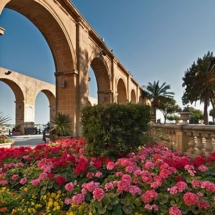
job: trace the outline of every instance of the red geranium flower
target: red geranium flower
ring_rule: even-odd
[[[102,167],[103,166],[102,162],[100,158],[96,158],[94,161],[94,166],[98,169]]]
[[[57,176],[56,179],[56,183],[60,186],[64,184],[66,182],[66,178],[63,176]]]
[[[54,173],[48,173],[47,177],[50,178],[54,178]]]
[[[87,171],[88,162],[84,159],[82,158],[80,158],[79,163],[76,165],[74,173],[77,175],[81,173],[83,173]]]
[[[6,139],[6,137],[7,136],[3,135],[2,134],[1,139]]]
[[[185,181],[185,179],[184,178],[180,176],[176,176],[175,179],[175,181],[179,182],[180,181]]]

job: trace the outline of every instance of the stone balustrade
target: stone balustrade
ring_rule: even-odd
[[[171,149],[174,149],[180,151],[193,157],[200,155],[201,153],[205,153],[206,156],[208,156],[213,152],[215,152],[215,144],[214,140],[215,136],[215,127],[214,125],[184,124],[153,124],[152,126],[151,133],[155,139],[155,142],[163,144],[167,146]]]

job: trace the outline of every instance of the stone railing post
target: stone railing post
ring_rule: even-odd
[[[175,138],[175,142],[176,150],[183,152],[186,152],[188,149],[188,143],[190,139],[189,138],[184,130],[185,125],[175,125],[175,131],[176,133]]]
[[[189,137],[186,134],[184,127],[187,125],[164,124],[155,124],[153,125],[152,126],[152,131],[151,133],[156,140],[156,142],[167,146],[170,147],[174,147],[174,149],[182,152],[186,152],[188,148]]]
[[[189,138],[189,142],[187,144],[189,148],[188,147],[187,153],[192,156],[194,156],[196,143],[192,132],[187,132],[186,134]]]
[[[210,156],[210,155],[212,152],[214,147],[213,147],[211,134],[203,134],[203,138],[205,138],[205,147],[204,145],[205,153],[206,157]]]
[[[197,150],[195,151],[195,155],[198,156],[202,154],[203,152],[204,147],[202,135],[201,133],[194,133],[194,135],[196,138],[196,146],[195,146]]]

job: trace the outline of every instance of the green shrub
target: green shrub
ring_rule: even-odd
[[[169,114],[171,115],[167,115],[166,119],[168,119],[170,121],[176,120],[180,120],[180,117],[178,115],[174,114]]]
[[[150,113],[151,108],[147,105],[133,104],[122,105],[118,104],[110,104],[104,106],[100,105],[92,106],[94,107],[87,106],[82,109],[82,132],[83,136],[88,143],[87,152],[96,156],[109,156],[117,158],[126,154],[132,150],[136,150],[140,146],[144,145],[148,140],[149,123],[151,118]]]

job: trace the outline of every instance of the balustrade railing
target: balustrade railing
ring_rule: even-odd
[[[213,125],[183,124],[154,124],[151,129],[153,137],[154,137],[156,142],[168,146],[169,148],[177,150],[189,155],[193,157],[198,156],[203,153],[208,157],[211,153],[215,152],[215,126]]]

